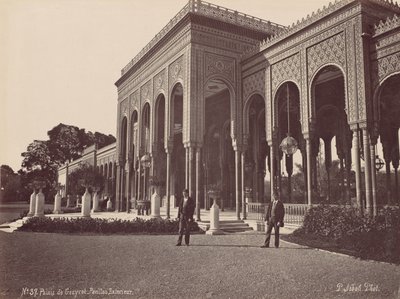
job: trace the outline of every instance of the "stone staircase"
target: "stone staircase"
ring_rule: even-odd
[[[226,233],[237,233],[242,232],[251,231],[254,229],[248,225],[248,224],[241,220],[220,220],[219,225],[220,223],[220,230],[221,230]],[[207,231],[210,227],[210,221],[197,221],[199,228],[203,230],[203,231]]]
[[[16,221],[9,223],[5,223],[0,225],[0,231],[7,232],[7,233],[11,233],[15,231],[20,227],[29,219],[28,217],[24,217],[24,218],[16,220]]]

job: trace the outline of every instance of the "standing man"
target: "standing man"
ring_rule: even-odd
[[[274,227],[275,237],[275,247],[278,248],[279,246],[279,228],[285,226],[283,221],[284,217],[284,208],[283,204],[280,200],[278,194],[274,191],[272,198],[272,200],[268,207],[267,212],[264,219],[266,222],[267,231],[266,232],[266,238],[264,244],[261,248],[268,248],[269,246],[272,229]]]
[[[185,234],[185,242],[186,246],[189,246],[190,236],[190,230],[191,224],[193,221],[193,216],[195,208],[195,204],[194,200],[190,197],[189,196],[189,192],[186,188],[183,191],[183,197],[180,203],[178,208],[179,230],[179,237],[176,246],[181,246],[181,245],[183,234]]]

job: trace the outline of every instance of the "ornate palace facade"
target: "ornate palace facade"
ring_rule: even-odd
[[[121,211],[127,210],[131,199],[149,199],[151,182],[157,182],[168,209],[185,187],[196,200],[198,208],[208,208],[208,189],[219,189],[222,204],[228,208],[234,208],[239,219],[246,195],[260,202],[269,197],[271,190],[291,189],[290,180],[293,170],[293,156],[283,154],[279,146],[288,133],[297,140],[304,173],[305,201],[311,205],[315,196],[319,178],[316,174],[320,140],[325,145],[324,158],[328,174],[332,158],[332,143],[336,144],[335,152],[340,162],[343,197],[349,201],[351,194],[351,182],[354,175],[356,203],[372,213],[376,205],[376,145],[379,137],[382,144],[390,191],[391,166],[394,170],[396,186],[399,161],[400,91],[400,6],[384,0],[344,0],[330,4],[288,27],[269,22],[199,0],[190,0],[186,6],[159,32],[141,52],[122,69],[121,76],[115,84],[118,90],[117,144],[111,158],[98,159],[96,164],[110,183],[116,210]],[[288,173],[285,181],[282,177],[283,172]],[[270,181],[270,188],[265,186],[265,181]],[[396,197],[389,193],[389,200]]]

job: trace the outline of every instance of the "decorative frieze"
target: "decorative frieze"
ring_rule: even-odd
[[[391,74],[400,72],[400,52],[398,52],[383,58],[379,60],[377,64],[378,66],[378,73],[377,71],[378,77],[378,81],[381,82],[386,78],[391,75]]]
[[[247,101],[250,95],[255,94],[253,93],[258,93],[265,97],[265,70],[261,70],[243,79],[243,102]]]
[[[227,79],[232,83],[235,82],[235,61],[233,58],[217,55],[210,53],[205,53],[205,76],[207,79],[212,76],[217,74]]]

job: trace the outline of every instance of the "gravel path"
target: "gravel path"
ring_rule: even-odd
[[[282,242],[280,248],[260,249],[264,236],[257,233],[219,236],[193,235],[190,247],[175,247],[177,236],[81,235],[30,233],[19,232],[11,234],[0,233],[0,298],[23,298],[34,297],[37,287],[37,298],[191,298],[327,298],[400,298],[399,290],[400,282],[400,266],[361,260]],[[62,296],[57,295],[58,290],[63,292]],[[22,295],[25,287],[29,289]]]

